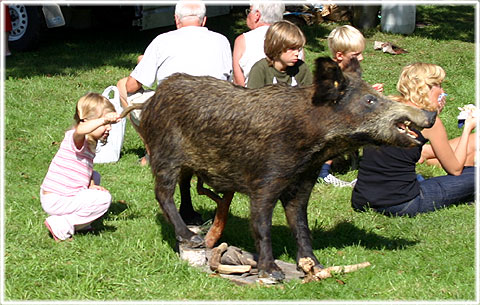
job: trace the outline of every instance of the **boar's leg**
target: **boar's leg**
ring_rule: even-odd
[[[271,231],[273,210],[278,197],[274,197],[272,189],[268,189],[260,190],[259,192],[251,197],[250,207],[251,213],[251,223],[255,240],[256,248],[259,255],[258,262],[259,277],[264,278],[269,278],[276,281],[282,281],[285,277],[283,271],[275,264],[273,254],[271,239]]]
[[[181,196],[181,204],[179,209],[181,217],[187,225],[203,225],[203,220],[200,214],[193,209],[190,191],[190,184],[193,173],[191,170],[183,169],[180,174],[180,179],[179,184]]]
[[[215,216],[214,221],[205,238],[205,243],[207,248],[212,248],[215,244],[220,238],[222,234],[226,224],[228,217],[228,213],[230,205],[234,195],[234,192],[228,192],[224,193],[223,198],[219,196],[210,190],[203,187],[203,181],[198,177],[197,190],[198,194],[207,196],[213,200],[217,203],[217,210]]]
[[[175,191],[176,179],[172,172],[174,171],[167,172],[166,170],[161,173],[157,171],[155,177],[155,190],[156,198],[162,210],[164,215],[167,219],[174,227],[176,238],[178,241],[188,247],[196,248],[197,247],[204,246],[204,242],[202,238],[189,230],[178,212],[173,199],[174,191]]]
[[[316,267],[323,268],[313,253],[312,244],[310,234],[311,234],[308,226],[307,209],[308,201],[316,179],[316,175],[311,179],[306,179],[296,185],[292,185],[287,188],[280,197],[286,215],[287,221],[297,242],[297,265],[301,258],[310,257],[314,262]]]

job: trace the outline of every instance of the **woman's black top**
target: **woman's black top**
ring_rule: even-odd
[[[419,195],[419,183],[416,175],[415,166],[421,155],[422,146],[428,141],[418,132],[420,135],[419,139],[423,142],[420,146],[409,148],[405,148],[389,146],[382,146],[378,147],[370,146],[364,148],[362,158],[359,166],[358,179],[354,188],[351,199],[353,207],[357,207],[368,206],[372,208],[379,208],[397,205],[408,201]]]

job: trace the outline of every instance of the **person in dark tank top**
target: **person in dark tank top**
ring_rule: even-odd
[[[354,210],[361,212],[370,208],[377,212],[391,216],[414,216],[420,213],[431,212],[455,204],[470,202],[474,200],[475,188],[475,171],[474,160],[476,143],[475,136],[472,132],[476,127],[476,121],[471,112],[464,124],[462,135],[449,141],[444,125],[438,115],[432,127],[422,131],[406,129],[410,133],[418,137],[422,144],[412,148],[404,148],[388,146],[372,147],[365,147],[362,160],[359,167],[358,179],[353,191],[351,201]],[[445,105],[445,94],[442,87],[442,83],[445,77],[445,72],[440,66],[424,63],[416,63],[404,67],[396,87],[401,96],[390,97],[411,106],[431,111],[436,110],[440,113]],[[424,179],[415,173],[416,163],[426,161],[439,165],[446,171],[448,175]]]

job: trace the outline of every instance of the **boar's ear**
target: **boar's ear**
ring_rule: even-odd
[[[351,59],[350,60],[348,64],[343,70],[344,73],[351,73],[355,75],[360,78],[361,78],[362,74],[362,70],[360,66],[360,64],[357,58],[355,57]]]
[[[348,81],[344,76],[338,64],[329,58],[318,58],[316,61],[316,69],[314,79],[315,89],[315,93],[313,99],[313,104],[318,105],[326,103],[335,103],[344,93]]]

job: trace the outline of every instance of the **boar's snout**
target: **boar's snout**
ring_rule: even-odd
[[[437,114],[437,112],[435,111],[431,111],[423,110],[424,113],[427,119],[425,126],[421,126],[424,128],[429,128],[433,126],[435,122]]]

